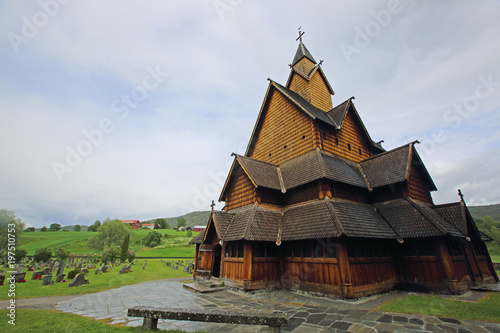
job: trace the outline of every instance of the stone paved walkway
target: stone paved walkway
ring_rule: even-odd
[[[424,316],[380,312],[371,310],[382,302],[401,297],[407,294],[403,292],[392,293],[364,298],[356,301],[336,300],[323,297],[316,297],[297,292],[287,291],[278,291],[251,293],[226,290],[208,294],[199,294],[183,288],[182,283],[187,279],[176,279],[146,282],[97,293],[80,296],[60,302],[56,305],[56,309],[66,312],[99,319],[109,318],[112,324],[123,323],[129,326],[142,326],[142,318],[126,317],[127,308],[137,305],[165,307],[194,308],[216,308],[241,312],[246,310],[268,312],[280,311],[286,313],[289,318],[289,325],[281,329],[285,332],[447,332],[465,333],[470,332],[500,333],[500,324]],[[241,332],[265,332],[269,329],[264,326],[235,325],[165,320],[159,320],[158,329],[181,329],[187,331]],[[470,292],[462,297],[476,299],[481,297],[474,293]]]

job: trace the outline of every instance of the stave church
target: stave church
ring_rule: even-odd
[[[219,198],[225,205],[221,212],[212,210],[206,229],[190,241],[196,245],[194,279],[224,281],[225,285],[244,290],[279,288],[308,291],[348,298],[360,297],[398,289],[425,290],[460,294],[479,284],[499,282],[485,243],[485,236],[479,232],[460,193],[459,202],[435,205],[430,192],[438,190],[416,149],[417,141],[386,151],[380,143],[372,140],[358,113],[352,97],[335,106],[332,102],[333,90],[322,68],[322,62],[317,63],[302,41],[303,33],[299,33],[298,44],[286,85],[270,80],[264,100],[244,155],[233,154],[234,160]]]

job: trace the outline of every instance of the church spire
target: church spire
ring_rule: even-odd
[[[302,41],[302,37],[305,33],[306,32],[301,32],[301,27],[299,27],[299,37],[295,40],[300,40],[295,56],[291,65],[292,67],[296,65],[301,59],[305,57],[315,64],[316,64],[316,62],[311,54],[303,43]]]

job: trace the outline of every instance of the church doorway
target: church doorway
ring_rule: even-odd
[[[220,277],[221,259],[222,248],[219,244],[214,247],[213,254],[212,276],[215,277],[219,278]]]

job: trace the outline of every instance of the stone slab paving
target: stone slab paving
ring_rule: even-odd
[[[252,311],[273,312],[278,311],[286,313],[289,319],[288,326],[282,328],[283,332],[407,332],[500,333],[500,324],[475,321],[381,312],[369,310],[384,302],[407,295],[404,291],[368,297],[357,300],[337,300],[324,297],[317,297],[299,292],[279,290],[275,291],[251,293],[227,290],[206,294],[197,293],[183,288],[184,279],[171,279],[141,283],[97,293],[84,295],[60,302],[56,305],[56,309],[66,312],[99,319],[110,319],[112,324],[120,323],[129,326],[141,326],[143,318],[126,317],[127,308],[138,305],[161,307],[194,308],[215,308],[240,312],[247,310]],[[179,329],[187,331],[228,332],[268,332],[268,326],[237,325],[167,320],[159,320],[158,329]],[[477,299],[481,297],[472,292],[461,296],[466,299]]]

